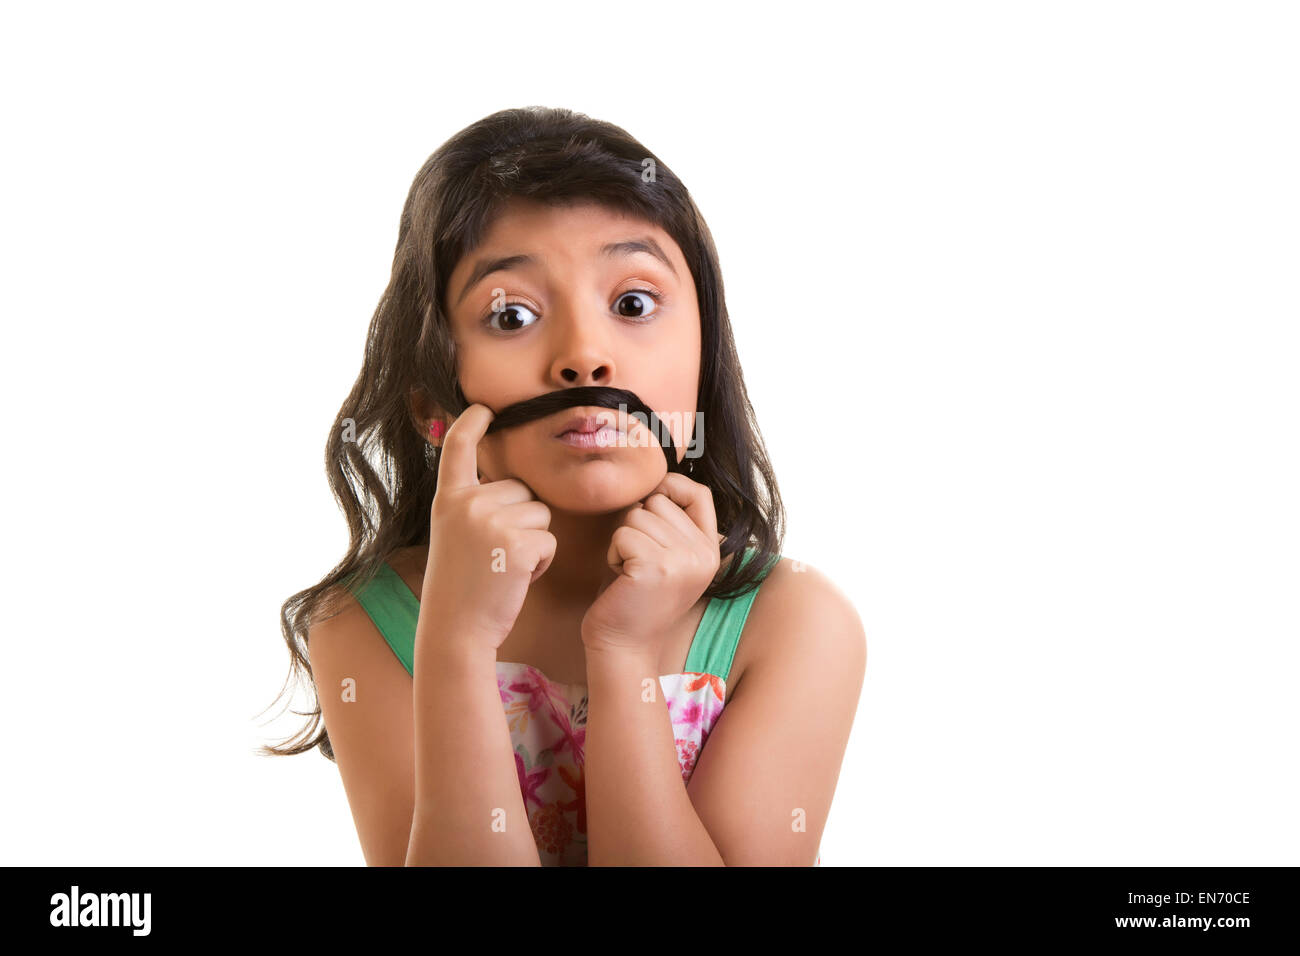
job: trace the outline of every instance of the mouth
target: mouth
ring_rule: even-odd
[[[587,449],[611,449],[616,446],[619,433],[612,428],[606,427],[593,432],[568,431],[559,436],[557,440],[572,447]]]
[[[605,438],[613,438],[624,433],[618,426],[616,413],[607,409],[597,409],[597,414],[590,414],[579,410],[568,416],[553,437],[561,439],[571,438],[588,440],[594,445],[596,436],[603,434]]]
[[[535,422],[543,422],[543,427],[555,428],[552,438],[573,448],[608,450],[600,445],[611,443],[617,447],[629,445],[631,435],[638,437],[643,430],[648,430],[651,444],[661,444],[668,473],[681,471],[682,466],[676,457],[677,447],[666,422],[633,391],[609,386],[580,386],[575,388],[559,389],[517,402],[499,410],[488,424],[485,435]],[[545,427],[543,420],[550,420],[554,424]],[[626,419],[620,418],[626,408]]]

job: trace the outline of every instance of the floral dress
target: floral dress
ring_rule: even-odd
[[[543,865],[586,865],[587,849],[583,764],[587,716],[587,695],[585,685],[554,682],[530,665],[508,662],[497,662],[497,679],[515,752],[515,762],[525,806]],[[707,673],[681,673],[658,677],[671,720],[683,782],[689,782],[700,753],[724,705],[725,685],[720,677]]]
[[[543,865],[578,866],[587,865],[587,835],[583,762],[587,720],[587,687],[553,681],[534,666],[501,660],[496,664],[497,683],[510,734],[524,806]],[[731,600],[711,599],[695,634],[684,672],[658,677],[673,730],[684,785],[689,781],[710,733],[724,709],[726,681],[745,620],[758,589]],[[408,671],[413,674],[414,638],[419,608],[418,599],[386,561],[368,584],[354,594]]]

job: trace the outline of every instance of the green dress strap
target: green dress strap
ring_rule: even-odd
[[[374,578],[362,589],[349,588],[408,672],[413,676],[414,646],[419,613],[419,601],[402,578],[384,561],[379,567]]]
[[[712,598],[707,606],[689,651],[685,669],[685,673],[708,673],[727,681],[744,625],[762,582],[782,556],[778,554],[772,556],[765,574],[750,591],[732,599]],[[752,559],[758,549],[748,548],[740,559],[742,567]]]
[[[413,675],[415,637],[420,607],[418,600],[404,581],[385,560],[379,566],[374,577],[362,588],[348,587],[410,675]],[[692,642],[685,668],[685,673],[709,673],[727,681],[742,630],[758,590],[756,586],[746,594],[727,600],[716,598],[710,600]],[[741,559],[742,565],[751,560],[756,549],[749,548]],[[780,559],[780,555],[773,555],[768,570]]]

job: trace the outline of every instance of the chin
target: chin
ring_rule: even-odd
[[[634,471],[609,461],[591,460],[549,472],[534,482],[525,477],[521,478],[541,501],[551,508],[577,514],[599,515],[614,512],[626,508],[649,495],[662,479],[664,475],[642,474],[640,468]]]

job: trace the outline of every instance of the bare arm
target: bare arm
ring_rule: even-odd
[[[494,652],[452,644],[433,632],[416,637],[413,690],[415,763],[414,811],[405,865],[542,865],[523,802],[512,744],[496,677]]]
[[[819,572],[783,558],[764,583],[747,621],[744,639],[755,644],[753,659],[710,734],[688,784],[683,786],[671,724],[654,677],[655,700],[643,699],[640,682],[654,674],[655,661],[635,652],[587,650],[590,697],[585,766],[590,865],[809,866],[815,863],[863,684],[867,642],[859,615],[841,591]]]
[[[344,612],[311,628],[308,645],[318,699],[367,864],[377,866],[460,863],[538,865],[540,861],[523,809],[504,712],[497,689],[494,663],[454,652],[421,651],[436,644],[416,641],[415,673],[424,683],[414,682],[360,606],[353,602]],[[504,808],[505,832],[492,829],[491,808]],[[430,784],[421,790],[423,812],[416,812],[417,773]],[[414,699],[432,702],[417,720]],[[419,739],[430,741],[417,760],[417,724]],[[510,789],[505,788],[507,766]]]
[[[864,682],[868,644],[862,622],[851,602],[829,579],[811,567],[782,558],[758,594],[742,639],[756,642],[756,652],[701,751],[686,792],[727,866],[812,866],[816,860]]]
[[[692,804],[683,781],[671,721],[656,673],[657,663],[649,654],[588,649],[589,705],[585,775],[590,866],[723,866],[725,861]],[[645,679],[652,681],[652,696],[642,693]]]
[[[430,513],[430,540],[421,592],[413,660],[414,808],[406,865],[540,865],[540,858],[526,813],[513,747],[496,676],[496,653],[515,623],[531,583],[550,565],[557,541],[547,530],[551,512],[521,480],[510,478],[484,484],[477,479],[477,446],[494,415],[485,405],[471,404],[448,429],[439,465],[439,478]],[[498,569],[495,556],[509,557]]]

